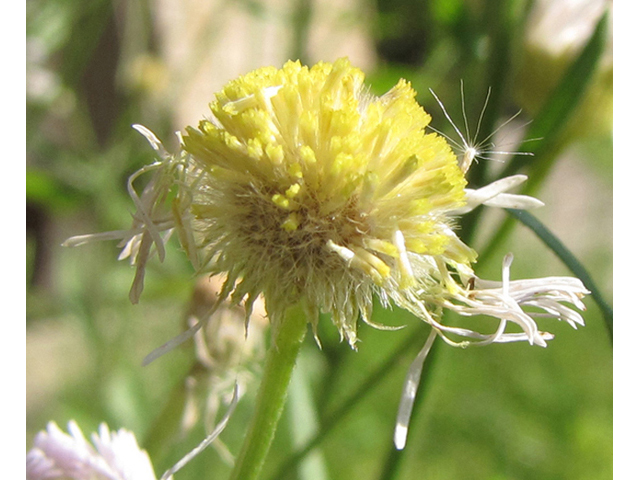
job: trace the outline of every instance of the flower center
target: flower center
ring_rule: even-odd
[[[242,195],[235,195],[237,211],[244,212],[243,218],[237,218],[235,225],[238,234],[233,236],[245,244],[245,255],[249,255],[261,262],[267,262],[271,266],[277,266],[279,270],[278,274],[289,276],[293,274],[298,281],[304,282],[310,269],[344,270],[345,266],[338,256],[328,255],[326,246],[329,241],[343,245],[363,245],[362,237],[370,231],[367,214],[358,209],[357,198],[353,197],[345,204],[329,213],[323,212],[321,203],[311,193],[306,195],[293,211],[283,208],[274,202],[272,192],[261,192],[249,187],[251,191]]]

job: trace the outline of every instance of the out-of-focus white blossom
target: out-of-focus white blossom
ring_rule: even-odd
[[[575,55],[584,45],[592,33],[595,26],[599,19],[612,4],[611,0],[536,0],[529,18],[529,23],[526,35],[527,40],[537,48],[541,49],[553,56],[558,57]]]
[[[514,94],[518,102],[525,110],[534,115],[541,109],[571,64],[575,60],[587,43],[602,15],[609,11],[605,46],[592,80],[584,95],[578,110],[574,115],[565,135],[567,139],[590,138],[596,135],[608,134],[612,131],[613,117],[613,0],[535,0],[525,28],[525,41],[519,70],[516,76]]]
[[[38,433],[35,438],[33,447],[26,455],[26,480],[72,479],[77,480],[157,480],[152,464],[146,451],[140,449],[133,433],[124,429],[112,432],[105,423],[101,424],[97,433],[91,435],[92,445],[87,441],[79,427],[73,420],[68,423],[69,434],[64,433],[53,421],[49,423],[46,430]],[[173,475],[204,450],[215,440],[225,428],[238,402],[238,389],[236,385],[229,407],[218,423],[204,440],[161,476],[159,480],[173,480]]]
[[[157,480],[147,452],[140,449],[133,433],[124,429],[112,432],[105,423],[100,425],[98,432],[91,435],[92,444],[87,441],[79,427],[73,420],[68,423],[69,434],[64,433],[53,421],[49,423],[46,430],[38,433],[35,438],[33,447],[27,454],[27,480],[61,479],[70,478],[76,480]]]

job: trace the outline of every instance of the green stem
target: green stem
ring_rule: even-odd
[[[400,357],[413,349],[422,338],[418,333],[418,328],[414,329],[375,370],[369,373],[367,377],[341,404],[322,419],[320,429],[314,437],[307,442],[305,446],[296,451],[283,463],[275,475],[270,476],[270,480],[279,480],[288,476],[303,458],[324,440],[342,420],[358,406],[360,401],[384,380],[391,371],[397,366]]]
[[[257,398],[254,416],[244,443],[231,476],[230,480],[251,480],[257,478],[262,468],[272,442],[285,402],[288,387],[298,354],[307,330],[307,321],[302,304],[298,304],[288,310],[284,320],[275,334],[270,348],[268,352],[263,376]]]

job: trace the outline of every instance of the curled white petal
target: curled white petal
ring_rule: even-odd
[[[502,282],[490,281],[474,278],[472,288],[458,290],[448,299],[444,301],[444,306],[464,316],[487,315],[501,320],[495,332],[489,335],[458,327],[451,327],[441,324],[435,318],[428,321],[443,334],[450,334],[471,339],[471,344],[480,345],[526,340],[533,345],[546,346],[546,341],[552,339],[552,335],[540,331],[535,320],[536,317],[552,317],[566,322],[574,328],[584,324],[581,314],[564,304],[572,305],[580,310],[584,310],[584,305],[580,299],[589,293],[579,279],[567,277],[552,277],[511,281],[510,276],[511,255],[507,255],[503,263]],[[522,329],[522,334],[504,333],[507,322],[514,323]]]
[[[411,364],[404,382],[403,390],[398,410],[394,434],[394,442],[396,449],[400,450],[404,449],[408,432],[408,428],[418,386],[425,360],[430,350],[437,335],[437,330],[433,328],[425,344]]]
[[[170,154],[166,150],[161,142],[154,133],[144,126],[139,124],[133,124],[132,127],[133,128],[145,137],[151,146],[158,154],[161,158],[165,159],[170,157]]]
[[[527,210],[537,208],[544,206],[544,203],[537,198],[525,195],[502,193],[491,199],[483,202],[484,205],[492,207],[518,209]]]
[[[221,420],[212,431],[199,445],[186,455],[172,467],[163,474],[160,480],[170,480],[173,474],[178,471],[205,449],[215,440],[226,427],[227,424],[234,411],[239,399],[239,388],[236,383],[234,390],[233,397],[227,411]]]
[[[544,205],[541,201],[529,196],[504,193],[515,187],[527,180],[527,176],[519,174],[503,178],[493,182],[488,185],[478,189],[465,189],[466,199],[466,205],[450,213],[456,214],[464,214],[474,209],[482,204],[495,207],[518,208],[535,208]]]
[[[73,236],[65,240],[61,245],[65,247],[71,247],[80,246],[92,242],[110,240],[121,240],[127,238],[131,238],[137,233],[134,233],[130,230],[116,230],[118,231],[113,231]]]

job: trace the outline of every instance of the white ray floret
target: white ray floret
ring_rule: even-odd
[[[409,423],[424,363],[437,335],[437,330],[433,328],[430,334],[422,349],[410,365],[404,384],[397,416],[394,437],[394,442],[396,449],[401,450],[405,448]]]

